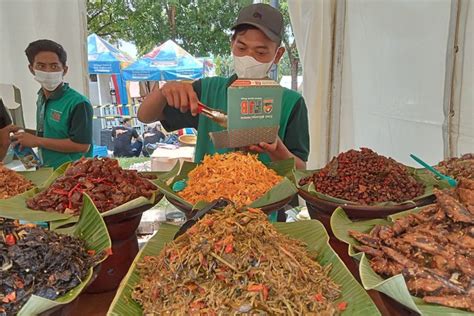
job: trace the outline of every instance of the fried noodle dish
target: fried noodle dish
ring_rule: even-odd
[[[474,181],[462,177],[457,188],[444,191],[436,191],[437,204],[426,207],[418,213],[414,213],[395,221],[393,226],[376,225],[368,235],[355,231],[349,231],[350,235],[362,244],[354,248],[365,253],[370,257],[370,265],[375,272],[386,277],[402,274],[407,282],[407,286],[411,294],[422,298],[427,303],[439,304],[450,307],[474,311]]]
[[[340,287],[328,276],[331,266],[321,266],[307,251],[304,243],[281,234],[268,222],[264,213],[257,209],[238,210],[231,205],[222,210],[205,216],[185,233],[169,244],[156,256],[147,256],[137,264],[141,279],[134,289],[131,297],[142,305],[144,315],[229,315],[245,313],[252,315],[336,315],[346,308],[347,302],[334,303],[341,295]]]
[[[33,186],[32,182],[14,171],[7,168],[0,164],[0,199],[7,199],[16,195],[21,194],[32,188]]]
[[[257,159],[257,155],[235,152],[224,154],[216,154],[212,156],[205,156],[202,163],[189,173],[186,188],[178,194],[192,205],[200,201],[211,202],[221,197],[226,198],[235,203],[239,207],[248,205],[262,196],[274,186],[280,182],[282,178],[273,170],[268,168],[261,162]]]

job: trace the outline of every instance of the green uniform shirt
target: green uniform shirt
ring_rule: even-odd
[[[282,112],[280,122],[279,136],[290,152],[304,161],[307,161],[309,153],[309,143],[308,118],[307,109],[303,97],[298,93],[292,90],[284,88],[282,104]],[[234,149],[222,149],[216,150],[209,136],[209,132],[221,131],[223,128],[205,116],[199,115],[194,117],[188,112],[183,114],[178,110],[172,107],[166,106],[164,110],[164,114],[166,119],[162,121],[162,125],[167,131],[171,131],[182,128],[189,127],[195,127],[198,131],[198,136],[195,157],[195,162],[200,162],[203,158],[205,154],[222,153],[231,151]],[[193,87],[201,102],[212,108],[219,109],[227,113],[227,89],[237,77],[235,75],[229,78],[217,77],[204,78],[193,82]],[[260,155],[260,160],[266,162],[270,160],[267,155]]]
[[[88,99],[64,83],[62,87],[53,92],[47,100],[42,89],[38,92],[36,121],[37,123],[37,135],[41,137],[57,139],[70,139],[76,143],[85,144],[90,144],[89,152],[85,153],[78,152],[68,153],[55,151],[44,148],[40,148],[40,154],[45,166],[56,168],[69,161],[75,161],[83,157],[92,157],[93,146],[92,143],[92,124],[93,110]]]

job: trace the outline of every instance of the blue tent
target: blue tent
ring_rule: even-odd
[[[118,91],[117,102],[122,103],[127,103],[127,93],[126,84],[121,73],[121,68],[125,67],[134,61],[131,57],[116,48],[96,34],[92,34],[88,36],[88,68],[89,74],[108,75],[112,75],[114,82]]]
[[[113,46],[103,39],[95,34],[88,35],[88,69],[90,74],[120,74],[122,68],[133,62],[133,59]]]
[[[204,69],[203,63],[195,58],[174,42],[170,39],[150,52],[123,70],[123,75],[125,80],[136,81],[158,81],[181,80],[192,80],[202,78]]]

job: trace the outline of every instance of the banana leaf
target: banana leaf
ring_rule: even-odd
[[[277,161],[266,164],[267,167],[276,171],[276,173],[283,177],[281,181],[261,197],[248,206],[257,208],[266,206],[283,200],[296,194],[297,190],[294,184],[294,177],[293,173],[294,167],[294,159],[289,159],[287,160]],[[196,168],[198,164],[185,161],[180,169],[177,163],[174,168],[161,178],[154,182],[165,196],[173,199],[195,210],[201,209],[210,204],[204,201],[200,201],[193,205],[185,200],[172,189],[174,183],[188,178],[189,172]],[[162,178],[167,178],[167,181]]]
[[[86,241],[86,245],[89,250],[93,250],[97,253],[103,252],[107,253],[111,246],[111,241],[104,221],[88,196],[84,195],[84,203],[79,221],[73,226],[66,229],[56,230],[58,233],[70,235],[80,238]],[[33,294],[19,312],[18,315],[36,315],[61,305],[68,304],[78,297],[82,290],[86,288],[93,276],[93,267],[91,267],[86,277],[79,285],[68,292],[63,296],[58,298],[54,301],[34,295]],[[101,261],[106,260],[105,256]]]
[[[442,189],[451,188],[447,181],[438,179],[432,174],[425,169],[418,169],[406,166],[410,175],[411,175],[415,178],[417,182],[422,183],[425,187],[424,193],[414,199],[401,202],[382,202],[370,205],[372,207],[395,206],[393,205],[414,204],[416,202],[432,195],[435,188]],[[327,195],[317,191],[313,183],[306,184],[302,186],[299,185],[299,181],[304,178],[310,176],[320,170],[305,171],[297,170],[294,172],[295,182],[298,188],[307,192],[321,199],[331,202],[343,205],[361,205],[356,202],[350,201]]]
[[[365,289],[369,290],[373,289],[381,292],[391,297],[403,305],[423,315],[472,315],[472,313],[453,308],[446,307],[438,305],[425,303],[421,298],[411,296],[406,285],[404,278],[401,274],[385,279],[376,273],[371,267],[368,259],[364,253],[359,253],[351,246],[360,244],[356,240],[349,236],[348,230],[353,230],[367,233],[376,225],[391,225],[397,219],[414,212],[418,212],[423,208],[418,208],[389,216],[387,219],[379,219],[367,221],[351,221],[342,208],[338,208],[333,214],[331,218],[331,227],[334,234],[338,239],[349,244],[349,254],[360,261],[359,270],[362,284]]]
[[[61,221],[61,224],[57,223],[56,227],[69,223],[77,222],[80,217],[56,212],[49,212],[29,209],[25,203],[28,199],[45,190],[58,178],[63,175],[71,163],[66,163],[55,170],[43,184],[24,193],[11,198],[10,199],[0,200],[0,217],[19,219],[31,222],[46,221],[46,222]],[[140,197],[105,212],[101,213],[102,217],[110,216],[150,204],[154,204],[160,196],[158,186],[151,198]],[[159,178],[165,176],[160,172],[148,172],[146,173],[155,175]],[[156,185],[156,180],[151,181]]]
[[[358,283],[334,251],[328,244],[329,238],[323,226],[320,222],[312,220],[292,223],[273,223],[275,227],[279,232],[296,239],[304,241],[307,245],[307,249],[312,256],[317,255],[316,259],[323,265],[332,264],[332,269],[329,276],[338,284],[341,285],[342,295],[339,301],[344,301],[348,302],[347,309],[341,314],[346,315],[380,315],[375,305],[367,294]],[[179,227],[168,224],[162,224],[156,235],[152,237],[149,241],[139,253],[132,264],[128,273],[121,282],[120,286],[107,314],[111,316],[126,315],[131,316],[143,314],[141,306],[131,298],[131,294],[135,285],[139,282],[140,277],[136,268],[137,264],[143,257],[148,256],[158,255],[165,245],[172,240]]]
[[[33,182],[33,184],[37,187],[42,186],[49,178],[52,174],[54,169],[52,168],[40,168],[40,169],[33,171],[19,171],[18,173],[27,179],[28,179]]]

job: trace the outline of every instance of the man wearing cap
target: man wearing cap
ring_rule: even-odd
[[[176,82],[168,82],[160,89],[155,89],[144,101],[138,110],[138,118],[142,121],[148,123],[160,120],[164,128],[169,131],[185,127],[195,127],[198,131],[198,137],[195,155],[195,161],[200,162],[205,154],[222,153],[230,150],[216,150],[208,134],[223,129],[206,117],[197,115],[197,104],[198,100],[212,108],[227,111],[227,88],[238,78],[247,78],[258,79],[265,78],[272,65],[279,62],[284,53],[285,49],[280,46],[284,30],[283,17],[278,10],[266,4],[259,3],[245,7],[240,11],[236,24],[232,27],[231,50],[234,61],[235,74],[229,78],[217,77],[203,78],[192,83]],[[248,147],[252,151],[258,152],[262,161],[273,161],[295,158],[297,168],[304,169],[309,155],[309,141],[307,109],[303,97],[295,91],[284,88],[282,103],[282,113],[280,123],[279,135],[273,144],[263,143]]]

